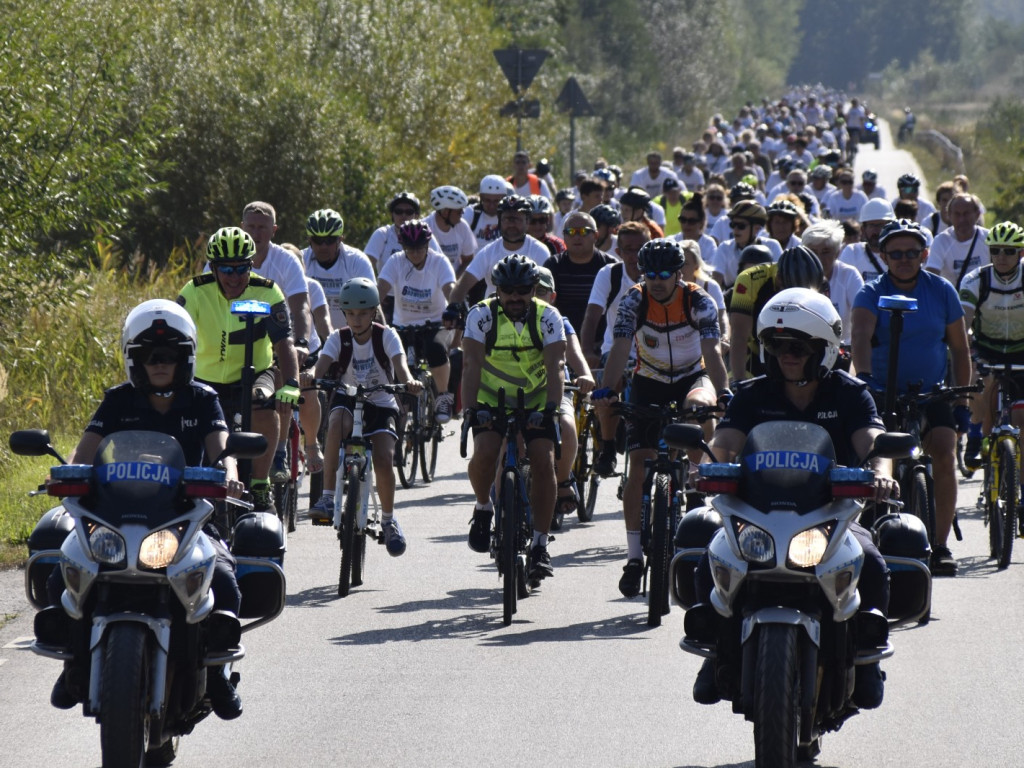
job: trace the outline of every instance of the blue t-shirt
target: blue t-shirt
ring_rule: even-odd
[[[945,339],[947,325],[965,316],[955,288],[948,280],[922,269],[912,291],[897,289],[887,273],[864,285],[855,297],[854,308],[866,308],[876,316],[876,326],[872,343],[871,372],[875,380],[883,384],[887,381],[891,313],[878,309],[879,298],[892,295],[904,295],[917,299],[918,311],[905,313],[899,352],[898,390],[906,393],[908,384],[922,381],[921,391],[927,391],[945,382],[947,370],[947,346]]]

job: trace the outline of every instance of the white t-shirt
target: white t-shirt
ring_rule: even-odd
[[[740,253],[743,249],[738,247],[734,239],[729,239],[722,242],[718,247],[709,266],[713,271],[722,275],[724,283],[723,287],[728,288],[736,281]],[[766,246],[772,254],[773,261],[777,262],[782,251],[780,246],[775,240],[758,235],[751,243]]]
[[[380,227],[372,234],[365,247],[365,253],[379,272],[384,265],[393,254],[402,252],[402,247],[398,240],[396,227],[392,224]],[[441,252],[440,247],[432,239],[427,247],[432,251]]]
[[[867,203],[868,199],[864,193],[858,190],[854,190],[848,200],[840,190],[827,197],[822,206],[832,219],[841,220],[856,220],[863,205]]]
[[[677,177],[681,184],[685,185],[686,189],[692,191],[698,191],[703,189],[706,183],[706,179],[704,173],[698,168],[694,166],[692,171],[688,173],[684,170],[677,171]]]
[[[421,325],[428,322],[439,322],[447,302],[442,290],[444,285],[455,284],[454,270],[447,258],[429,251],[421,269],[416,269],[404,255],[390,258],[378,277],[391,285],[395,300],[393,321],[395,325]]]
[[[663,185],[666,178],[678,179],[676,173],[670,167],[662,165],[656,178],[651,176],[649,168],[646,166],[632,173],[629,186],[636,186],[645,189],[652,198],[659,196],[663,193]]]
[[[303,252],[306,274],[321,284],[327,299],[332,324],[336,329],[347,325],[340,304],[341,287],[350,279],[357,277],[364,277],[376,283],[376,277],[369,257],[363,252],[342,243],[341,246],[342,252],[338,259],[329,269],[325,269],[312,255],[312,251],[308,248]]]
[[[488,304],[480,303],[471,308],[467,314],[464,338],[470,339],[485,344],[487,332],[491,329],[492,313]],[[551,305],[546,305],[541,315],[539,326],[541,334],[541,342],[543,346],[566,340],[564,326],[560,313]],[[516,331],[521,333],[525,324],[522,321],[515,323]]]
[[[485,281],[488,295],[493,292],[494,288],[490,278],[491,272],[495,265],[508,255],[514,254],[526,256],[535,262],[540,267],[552,255],[545,245],[531,236],[526,234],[525,240],[518,250],[513,251],[507,249],[502,238],[487,244],[480,248],[465,270],[476,279]]]
[[[728,208],[723,207],[718,214],[713,214],[705,207],[705,211],[706,222],[705,226],[705,233],[711,234],[716,224],[723,219],[728,223]]]
[[[859,271],[855,267],[838,260],[834,263],[832,276],[829,280],[829,298],[842,319],[842,343],[849,344],[851,339],[851,315],[854,299],[857,293],[864,285],[864,281]]]
[[[596,275],[587,304],[593,304],[599,306],[606,318],[615,318],[619,303],[628,290],[636,283],[626,271],[623,264],[606,264]],[[603,355],[610,351],[613,340],[612,334],[614,322],[607,322],[604,335],[601,344],[601,351]],[[609,295],[612,289],[612,269],[622,274],[619,289],[609,304]]]
[[[710,265],[714,257],[714,253],[719,244],[711,237],[705,233],[702,233],[698,241],[701,253],[701,257],[707,267]],[[682,233],[672,236],[676,242],[681,242],[687,239]]]
[[[478,244],[478,248],[482,248],[486,244],[495,240],[500,239],[500,234],[497,215],[491,216],[481,210],[474,226],[474,217],[478,214],[472,205],[464,209],[463,218],[471,228],[472,232],[476,239]]]
[[[448,232],[443,232],[436,221],[437,211],[427,217],[426,222],[434,236],[431,243],[436,245],[447,258],[453,267],[457,269],[462,263],[462,256],[471,256],[476,253],[478,247],[476,239],[464,218],[459,220]]]
[[[327,305],[326,296],[320,283],[307,276],[305,279],[309,297],[310,309],[311,315],[316,310]],[[316,330],[315,323],[311,322],[309,332],[309,352],[314,353],[320,348],[321,340]]]
[[[550,188],[546,181],[542,178],[538,177],[540,191],[539,194],[553,201],[553,196],[550,191]],[[528,180],[525,184],[515,188],[515,194],[525,197],[530,197],[533,193]]]
[[[817,200],[819,204],[819,207],[823,207],[823,201],[837,191],[837,187],[836,187],[828,181],[820,190],[815,188],[811,182],[809,181],[805,188],[805,190],[813,195]]]
[[[367,387],[389,383],[390,379],[373,352],[372,336],[365,344],[357,343],[353,337],[352,355],[350,363],[346,370],[342,372],[340,379],[342,383],[351,386],[361,385]],[[383,343],[385,353],[389,360],[393,360],[396,355],[405,355],[400,338],[395,330],[389,327],[384,330]],[[369,402],[379,407],[398,410],[398,405],[394,395],[381,390],[369,395]],[[340,357],[341,347],[340,332],[335,330],[324,345],[322,355],[337,361]]]
[[[266,257],[259,269],[253,264],[253,272],[276,283],[286,298],[306,292],[306,287],[302,264],[292,253],[275,243],[271,243]],[[208,261],[204,268],[204,272],[210,272],[210,266]]]
[[[952,228],[948,228],[934,237],[924,267],[931,271],[936,271],[956,287],[962,271],[965,275],[971,271],[992,262],[985,240],[989,231],[981,227],[975,227],[974,237],[964,242],[957,240]],[[967,269],[963,271],[963,264],[970,252],[970,260]]]
[[[858,242],[846,246],[842,251],[838,260],[855,268],[861,275],[864,283],[870,282],[888,270],[880,254],[868,255],[867,244],[863,242]]]

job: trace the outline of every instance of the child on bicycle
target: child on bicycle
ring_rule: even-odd
[[[315,378],[324,378],[337,363],[337,376],[342,386],[374,386],[395,381],[406,384],[409,394],[418,394],[423,386],[410,375],[400,338],[394,330],[374,322],[380,300],[377,286],[369,278],[358,277],[345,281],[338,298],[348,326],[335,330],[324,344],[314,372]],[[363,435],[370,439],[374,473],[382,514],[382,532],[388,553],[396,558],[406,551],[406,539],[394,515],[395,478],[393,460],[397,438],[396,425],[400,409],[395,396],[379,390],[370,395],[363,412]],[[332,399],[326,438],[322,498],[310,509],[311,517],[320,520],[332,520],[341,442],[352,433],[354,399],[339,388]],[[303,385],[309,386],[313,377],[303,373]]]

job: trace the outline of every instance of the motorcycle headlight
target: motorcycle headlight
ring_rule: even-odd
[[[95,560],[101,563],[115,565],[122,563],[126,557],[126,546],[123,538],[109,527],[98,525],[90,534],[88,539],[90,550]]]
[[[774,542],[769,533],[755,525],[743,522],[739,527],[737,538],[742,556],[749,561],[759,563],[769,563],[775,559],[775,549]]]
[[[829,532],[826,527],[822,526],[805,530],[794,536],[790,543],[788,554],[788,559],[791,564],[797,567],[815,567],[821,560],[829,543]]]
[[[146,537],[141,544],[139,555],[139,563],[146,568],[155,569],[164,568],[172,562],[178,550],[179,540],[176,532],[172,529],[164,529],[155,532]]]

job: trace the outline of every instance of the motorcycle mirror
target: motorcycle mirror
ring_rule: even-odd
[[[703,428],[699,424],[677,423],[667,425],[662,432],[662,437],[669,446],[676,449],[691,450],[699,449],[706,452],[710,450],[704,441]]]
[[[262,434],[251,432],[234,432],[228,435],[226,447],[222,454],[212,463],[216,465],[226,456],[233,456],[244,459],[255,459],[264,454],[268,446],[266,439]]]
[[[865,460],[865,464],[871,459],[877,457],[892,459],[916,458],[920,452],[920,448],[917,438],[908,433],[886,432],[876,436],[874,446]]]
[[[54,457],[63,464],[67,464],[65,460],[52,445],[48,431],[44,429],[29,429],[16,431],[10,435],[9,446],[12,452],[18,455],[29,456],[40,456],[49,455]]]

